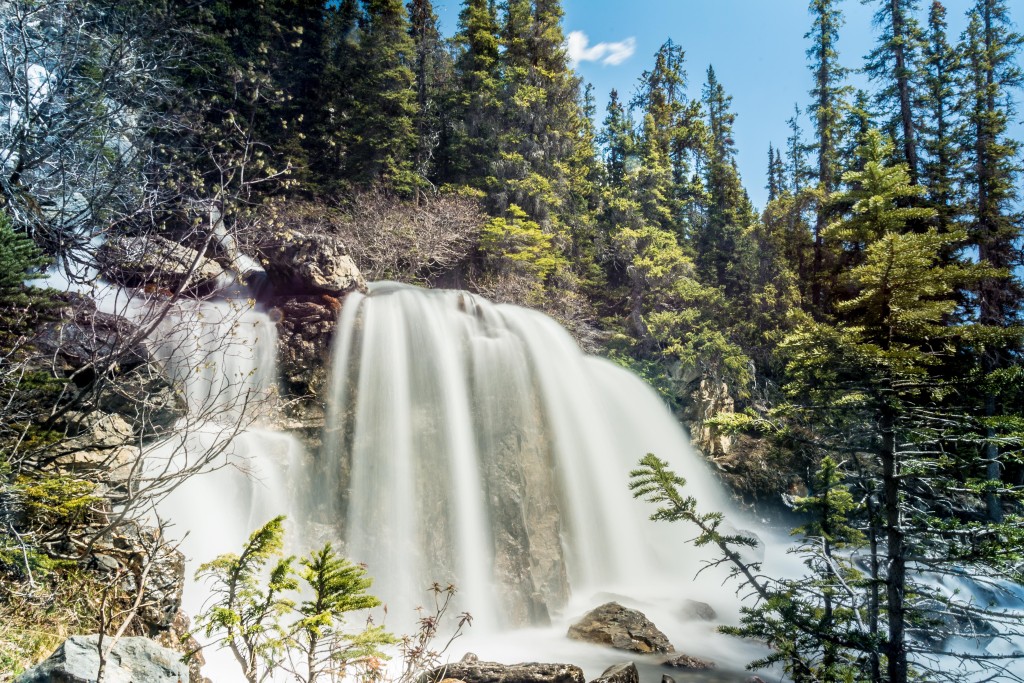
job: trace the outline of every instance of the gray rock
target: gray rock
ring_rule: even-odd
[[[355,290],[366,291],[366,283],[356,264],[348,254],[343,244],[335,237],[322,234],[306,234],[290,230],[284,230],[272,235],[258,246],[259,257],[270,281],[280,295],[310,295],[325,294],[339,296]]]
[[[639,674],[634,662],[625,662],[610,666],[597,678],[590,683],[639,683]]]
[[[712,621],[717,618],[717,613],[709,604],[691,599],[685,599],[679,614],[685,619],[692,620]]]
[[[675,679],[672,677],[665,674],[662,675],[661,683],[676,683]]]
[[[684,654],[670,658],[664,661],[662,665],[690,671],[703,671],[716,668],[716,664],[712,661]]]
[[[98,250],[97,256],[102,272],[113,281],[132,287],[149,287],[159,294],[163,289],[166,293],[175,292],[180,288],[189,293],[205,293],[211,291],[225,270],[217,262],[200,255],[196,250],[156,235],[137,236],[127,236],[111,239]]]
[[[627,608],[615,602],[609,602],[586,614],[581,620],[569,628],[568,636],[572,639],[607,645],[618,649],[642,653],[665,653],[673,651],[673,647],[666,636],[641,612]]]
[[[458,663],[440,667],[425,674],[421,679],[421,683],[439,683],[447,679],[453,679],[467,683],[586,683],[583,671],[578,667],[568,664],[528,663],[508,665],[491,662],[475,662],[473,663]]]
[[[161,646],[146,638],[130,637],[117,640],[107,660],[103,679],[105,683],[184,683],[189,680],[188,668],[180,660],[180,654]],[[45,661],[22,674],[14,683],[96,683],[100,662],[98,645],[99,635],[71,636]],[[104,648],[110,642],[105,639]]]

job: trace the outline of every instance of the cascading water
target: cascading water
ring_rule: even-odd
[[[647,509],[631,499],[626,484],[630,468],[648,451],[673,461],[699,495],[711,499],[718,487],[691,452],[683,431],[652,390],[633,375],[604,360],[584,356],[568,334],[550,318],[531,310],[495,304],[461,291],[431,291],[382,282],[367,296],[352,294],[346,302],[337,331],[325,462],[340,473],[340,479],[326,478],[320,496],[339,498],[335,513],[344,523],[347,555],[368,565],[377,593],[387,598],[393,614],[411,613],[432,581],[456,583],[462,594],[461,606],[474,612],[475,631],[542,623],[565,608],[571,592],[620,583],[641,584],[666,564],[657,555],[656,528],[646,520]]]

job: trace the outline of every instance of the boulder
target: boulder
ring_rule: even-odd
[[[607,668],[598,678],[594,679],[591,683],[639,683],[639,673],[634,663],[630,662],[626,662],[613,665]]]
[[[283,230],[272,235],[257,246],[259,257],[270,281],[279,294],[298,295],[315,295],[324,294],[339,296],[355,290],[366,291],[366,282],[342,243],[335,237],[323,234],[306,234],[291,230]]]
[[[713,621],[717,616],[715,611],[709,604],[691,599],[685,599],[680,610],[680,615],[687,620]]]
[[[185,414],[185,404],[163,373],[163,366],[142,342],[140,328],[123,317],[97,311],[93,300],[74,293],[58,295],[60,303],[53,320],[47,320],[38,326],[32,342],[48,366],[64,377],[73,379],[78,389],[88,393],[88,400],[103,411],[118,414],[128,419],[136,433],[150,435],[168,427]]]
[[[664,661],[662,665],[689,671],[704,671],[716,668],[716,664],[712,661],[684,654],[672,657]]]
[[[141,637],[127,637],[118,640],[107,658],[103,679],[105,683],[186,683],[189,679],[188,667],[182,662],[180,654],[159,645],[149,639]],[[95,683],[100,664],[98,635],[71,636],[45,661],[16,678],[15,683]],[[103,647],[107,647],[109,640],[105,639]]]
[[[132,474],[133,467],[141,456],[141,449],[134,445],[134,431],[125,419],[118,415],[95,411],[87,413],[70,411],[64,415],[62,422],[69,438],[60,443],[58,452],[53,459],[53,464],[64,471],[85,474],[92,479],[116,486],[125,483]]]
[[[114,237],[99,248],[97,256],[101,270],[106,277],[125,286],[151,288],[156,292],[172,293],[180,290],[191,293],[199,294],[211,292],[224,271],[220,264],[199,254],[196,250],[156,235]]]
[[[618,649],[642,653],[665,653],[673,651],[673,647],[666,636],[641,612],[627,608],[615,602],[609,602],[589,612],[578,622],[569,628],[568,636],[572,639],[607,645]]]
[[[585,683],[584,673],[579,667],[567,664],[527,663],[508,665],[498,663],[477,661],[470,663],[456,663],[440,667],[428,672],[420,679],[420,683],[440,683],[446,679],[454,679],[467,683]]]

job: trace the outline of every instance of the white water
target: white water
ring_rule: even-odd
[[[370,296],[352,295],[346,301],[336,338],[330,424],[326,437],[325,466],[351,471],[340,483],[349,496],[335,512],[344,522],[347,555],[367,565],[375,580],[375,591],[389,602],[389,618],[403,625],[432,582],[457,585],[461,598],[457,608],[473,612],[475,634],[576,616],[587,606],[567,605],[567,598],[609,589],[631,595],[668,577],[686,584],[700,567],[701,555],[678,536],[682,529],[662,529],[648,521],[649,507],[632,499],[627,488],[629,470],[649,451],[667,460],[687,481],[704,509],[723,509],[718,485],[691,449],[685,434],[654,392],[636,377],[609,362],[583,355],[568,334],[550,318],[528,309],[493,304],[462,291],[428,291],[386,283],[373,286]],[[719,577],[708,576],[698,598],[707,601],[723,596]],[[508,553],[517,546],[542,554],[524,566]],[[319,496],[339,496],[338,479],[328,475]]]

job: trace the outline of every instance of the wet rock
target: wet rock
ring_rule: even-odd
[[[183,683],[189,679],[188,667],[180,661],[180,654],[159,645],[150,639],[139,637],[127,637],[118,640],[106,660],[104,680],[121,683]],[[94,683],[100,666],[99,635],[71,636],[45,661],[22,674],[14,683]],[[109,641],[105,639],[104,649]]]
[[[568,636],[572,639],[607,645],[618,649],[642,653],[665,653],[673,651],[673,647],[666,636],[641,612],[626,608],[614,602],[609,602],[586,614],[581,620],[569,628]]]
[[[422,683],[440,683],[447,679],[455,679],[467,683],[585,683],[585,677],[581,668],[567,664],[529,663],[508,665],[491,662],[478,662],[471,663],[457,663],[437,668],[427,673],[420,679]]]
[[[278,364],[286,396],[294,400],[287,409],[290,416],[316,427],[322,426],[328,383],[332,341],[342,303],[338,298],[326,295],[277,297],[272,300],[270,312],[278,327]]]
[[[224,271],[216,261],[203,257],[196,250],[156,235],[128,236],[110,239],[98,251],[97,256],[102,272],[111,280],[130,287],[149,288],[170,293],[181,290],[191,293],[205,293],[211,291]]]
[[[355,290],[366,291],[365,280],[340,240],[325,234],[303,233],[291,230],[284,230],[273,234],[257,246],[260,259],[273,286],[280,294],[299,295],[315,295],[324,294],[340,296]]]
[[[716,612],[709,604],[691,599],[685,599],[679,614],[685,619],[692,620],[713,621],[717,616]]]
[[[466,652],[460,660],[461,663],[470,664],[480,662],[479,658],[476,654],[471,652]]]
[[[613,665],[607,668],[598,678],[594,679],[591,683],[639,683],[639,673],[634,663],[630,662],[626,662]]]
[[[106,412],[120,414],[131,423],[136,433],[150,435],[167,428],[185,414],[185,402],[163,374],[163,366],[143,344],[141,331],[135,324],[120,316],[98,312],[92,300],[74,293],[59,294],[60,307],[56,309],[54,319],[40,324],[33,339],[33,344],[44,362],[60,376],[71,379],[85,401]]]
[[[662,675],[661,683],[676,683],[675,679],[672,677],[665,674]]]
[[[664,661],[662,665],[689,671],[704,671],[716,668],[716,664],[712,661],[685,654],[681,654]]]

